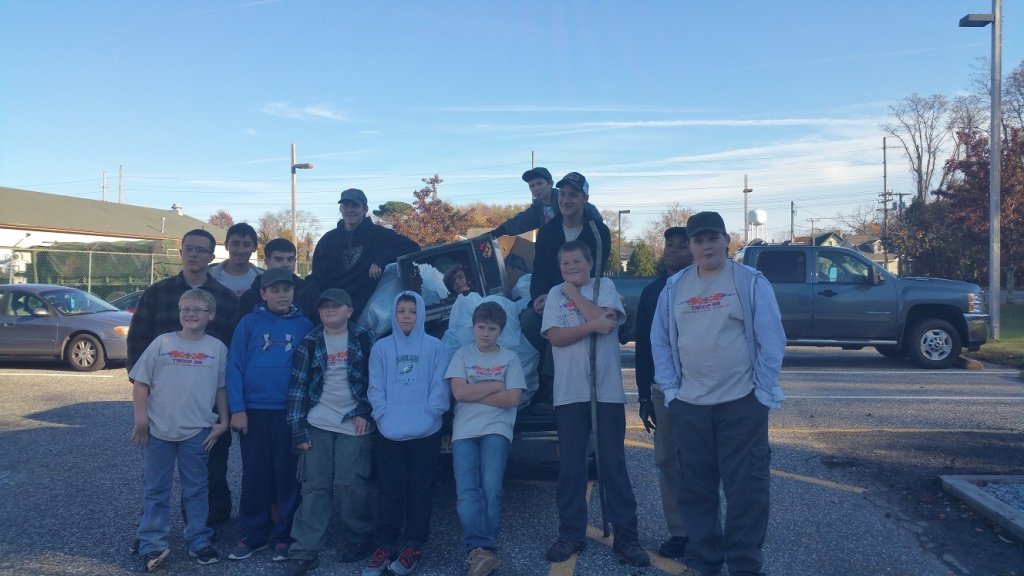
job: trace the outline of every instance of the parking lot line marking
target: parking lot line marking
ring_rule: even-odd
[[[771,469],[770,473],[774,476],[806,482],[818,485],[856,493],[862,493],[867,491],[867,489],[849,485],[841,484],[829,481],[801,475]],[[631,440],[626,439],[624,443],[625,446],[653,449],[654,445],[649,443]]]
[[[835,375],[858,374],[880,374],[884,372],[877,370],[802,370],[782,369],[781,374],[816,374]],[[958,377],[971,375],[975,376],[1003,374],[1017,374],[1019,371],[1007,370],[983,370],[979,371],[959,370],[949,370],[950,373],[955,373]],[[925,376],[932,379],[935,375],[931,372],[916,370],[899,370],[892,372],[885,372],[897,374],[901,376],[912,376],[916,375]]]
[[[869,491],[867,489],[850,485],[842,484],[801,475],[781,471],[772,469],[770,473],[774,476],[795,480],[854,493],[859,494]]]
[[[1011,400],[1024,401],[1024,395],[1018,396],[906,396],[884,395],[787,395],[786,400],[803,399],[853,400],[956,400],[960,401],[965,400],[975,401],[992,400],[1000,400],[998,401]]]
[[[688,569],[685,565],[671,559],[663,557],[649,550],[646,550],[650,559],[651,565],[665,573],[673,575],[678,575],[686,573]],[[613,536],[604,537],[600,528],[592,525],[587,525],[587,538],[609,547],[613,546]]]
[[[1010,434],[1020,434],[1022,430],[1004,429],[949,429],[927,428],[922,429],[910,428],[903,429],[899,428],[824,428],[820,429],[812,428],[769,428],[769,434],[776,433],[784,434],[788,433],[799,434],[824,433],[849,434],[882,432],[887,433],[904,433],[917,434],[924,433],[928,434],[943,433]]]

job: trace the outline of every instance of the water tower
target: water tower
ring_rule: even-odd
[[[762,209],[753,209],[748,212],[747,217],[748,224],[753,228],[753,233],[754,237],[759,237],[763,238],[766,231],[767,217],[766,211]],[[762,227],[759,234],[758,227]]]

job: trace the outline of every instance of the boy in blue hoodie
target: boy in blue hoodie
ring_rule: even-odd
[[[373,345],[370,358],[370,379],[368,397],[372,407],[372,416],[381,434],[376,450],[379,491],[377,549],[362,572],[363,576],[379,576],[387,570],[399,576],[410,574],[420,561],[422,545],[428,540],[434,482],[437,466],[442,416],[450,407],[450,390],[444,376],[449,361],[440,340],[424,333],[425,307],[421,295],[405,290],[396,297],[392,322],[392,334]],[[398,554],[398,541],[404,523],[405,540],[402,552]]]
[[[292,274],[285,267],[265,271],[261,278],[261,296],[267,306],[259,306],[241,319],[233,335],[226,378],[232,429],[239,433],[243,470],[239,517],[242,538],[229,555],[228,559],[241,560],[274,544],[273,561],[287,561],[292,519],[298,503],[299,483],[296,478],[297,458],[292,450],[290,433],[286,420],[293,354],[300,341],[312,329],[312,324],[293,303],[294,287]],[[277,520],[273,521],[271,511],[274,504],[277,508]]]

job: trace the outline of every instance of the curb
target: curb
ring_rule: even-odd
[[[963,500],[975,510],[1013,534],[1019,539],[1024,540],[1024,511],[1009,505],[981,489],[978,484],[1002,482],[1009,483],[1024,483],[1024,476],[998,475],[941,475],[943,490]]]
[[[984,366],[980,361],[964,356],[959,356],[956,362],[956,366],[969,370],[983,370]]]

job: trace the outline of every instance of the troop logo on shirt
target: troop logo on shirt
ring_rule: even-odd
[[[347,366],[348,355],[348,351],[346,350],[333,354],[328,352],[327,358],[327,362],[328,366],[332,367],[339,366],[343,367]]]
[[[201,352],[192,352],[170,351],[161,355],[169,358],[174,365],[203,367],[205,360],[215,360],[217,357]]]
[[[721,307],[725,298],[735,294],[728,294],[719,292],[708,296],[695,296],[688,298],[684,303],[689,306],[689,313],[703,312]]]
[[[472,365],[467,368],[472,371],[476,381],[495,380],[499,380],[503,377],[505,365],[488,366]]]

